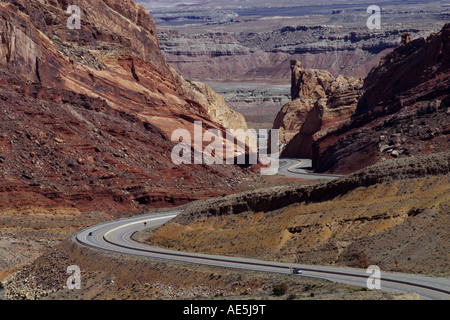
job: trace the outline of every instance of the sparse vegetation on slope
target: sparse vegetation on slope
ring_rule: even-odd
[[[448,253],[450,248],[448,226],[450,222],[450,186],[448,173],[450,152],[423,157],[384,162],[356,173],[340,180],[309,187],[294,188],[290,187],[268,189],[200,203],[193,206],[175,220],[170,222],[147,239],[153,244],[181,250],[250,257],[313,264],[333,264],[357,267],[366,267],[370,264],[377,264],[385,270],[396,270],[394,261],[400,261],[398,270],[410,272],[433,274],[450,274]],[[264,209],[266,202],[272,205]]]
[[[5,299],[41,299],[100,300],[191,299],[216,299],[221,300],[242,299],[310,299],[343,300],[367,300],[418,299],[418,296],[380,291],[369,291],[362,288],[349,285],[333,283],[329,281],[284,275],[240,271],[223,268],[192,265],[184,265],[177,263],[101,252],[77,245],[71,239],[62,243],[55,249],[45,254],[30,265],[22,269],[5,282]],[[66,267],[75,264],[81,268],[82,284],[80,290],[71,290],[64,288],[67,278]],[[282,295],[274,295],[274,290]],[[278,292],[280,283],[284,284]]]

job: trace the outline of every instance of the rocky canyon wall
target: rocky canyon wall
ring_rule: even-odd
[[[292,61],[292,102],[283,107],[274,123],[274,128],[280,128],[282,141],[285,145],[282,156],[313,158],[314,169],[320,172],[349,173],[385,159],[448,151],[450,147],[448,138],[449,130],[449,52],[449,23],[438,33],[414,40],[406,33],[401,36],[401,45],[391,53],[382,58],[378,66],[373,68],[365,80],[340,76],[336,78],[326,71],[305,69],[300,62]]]
[[[318,139],[314,145],[314,167],[321,172],[327,171],[345,173],[370,165],[384,159],[447,151],[450,149],[449,137],[450,75],[450,24],[447,23],[440,32],[427,37],[414,40],[405,35],[400,46],[381,60],[380,64],[369,73],[364,83],[364,93],[350,122]]]
[[[114,215],[129,214],[157,206],[174,205],[228,190],[234,190],[239,183],[229,184],[236,178],[247,175],[246,171],[233,166],[175,166],[171,160],[172,147],[171,134],[175,129],[184,128],[193,131],[193,121],[203,121],[204,129],[213,128],[223,132],[229,127],[247,126],[244,119],[227,108],[222,99],[206,86],[187,82],[169,66],[160,50],[155,25],[148,11],[132,1],[77,0],[71,3],[82,8],[81,29],[67,29],[67,0],[17,0],[0,2],[0,100],[2,115],[0,119],[0,173],[1,207],[6,208],[26,205],[76,207],[81,210],[101,210]]]

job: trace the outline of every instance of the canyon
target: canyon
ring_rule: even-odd
[[[414,0],[412,8],[390,0],[383,3],[383,29],[374,33],[365,29],[367,0],[356,5],[336,4],[322,0],[311,6],[287,0],[274,4],[252,1],[159,1],[75,0],[71,3],[83,9],[81,29],[67,29],[68,0],[0,0],[0,277],[0,299],[10,299],[250,299],[274,299],[274,289],[282,283],[287,284],[288,299],[415,299],[416,295],[376,292],[316,279],[242,272],[221,267],[211,268],[102,252],[74,243],[73,235],[82,229],[106,221],[178,208],[184,212],[158,229],[148,229],[136,234],[136,240],[171,249],[301,263],[363,268],[375,263],[385,270],[448,277],[449,172],[450,42],[450,10],[446,2]],[[281,176],[265,177],[258,176],[260,165],[174,165],[171,155],[178,142],[171,137],[176,129],[189,131],[195,153],[195,123],[202,123],[201,132],[218,132],[215,138],[225,143],[227,129],[279,128],[284,157],[313,158],[313,171],[346,174],[338,180],[306,180]],[[81,265],[86,285],[80,292],[64,288],[67,264]],[[236,150],[250,157],[247,144]]]
[[[253,128],[270,128],[282,106],[289,102],[290,60],[300,60],[305,68],[329,71],[335,78],[339,76],[365,78],[372,68],[378,65],[380,59],[400,44],[402,33],[409,33],[414,40],[439,31],[450,15],[448,7],[441,1],[414,1],[413,5],[394,1],[382,1],[382,30],[368,30],[365,23],[370,15],[365,11],[372,2],[366,1],[351,4],[319,0],[313,4],[287,0],[271,4],[258,1],[237,2],[232,0],[226,3],[220,1],[194,2],[187,6],[176,1],[167,3],[141,0],[142,4],[151,10],[157,23],[161,49],[167,60],[178,72],[188,79],[206,82],[225,97],[229,107],[243,114]]]
[[[208,166],[174,165],[170,156],[175,143],[170,140],[174,129],[185,128],[192,131],[194,121],[202,121],[204,130],[213,129],[224,132],[229,128],[248,128],[243,116],[229,109],[223,98],[206,85],[184,79],[166,61],[160,50],[154,22],[148,11],[132,1],[75,1],[83,10],[81,29],[67,29],[67,0],[32,1],[31,0],[0,1],[0,209],[1,247],[0,278],[4,278],[77,230],[98,222],[145,212],[156,208],[180,205],[191,201],[248,189],[259,183],[255,173],[244,167],[219,165]]]
[[[364,80],[360,78],[334,77],[325,70],[305,69],[300,61],[292,60],[291,101],[282,108],[275,119],[274,128],[281,130],[281,142],[284,146],[281,156],[313,159],[313,167],[317,172],[350,173],[374,164],[383,159],[403,157],[447,151],[449,147],[448,127],[449,119],[448,104],[450,96],[449,87],[449,32],[450,24],[446,24],[439,33],[415,40],[407,33],[403,34],[400,46],[381,59],[380,64],[372,70]]]
[[[439,33],[433,34],[428,37],[404,42],[391,53],[381,60],[379,66],[373,69],[365,79],[363,89],[364,93],[358,102],[355,112],[347,122],[326,133],[317,132],[319,136],[313,146],[313,156],[314,166],[318,172],[328,171],[345,173],[371,165],[383,159],[402,157],[448,151],[449,141],[450,62],[450,24],[446,23]]]

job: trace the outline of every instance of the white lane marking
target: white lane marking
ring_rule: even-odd
[[[169,220],[177,216],[177,214],[174,215],[166,216],[155,218],[145,220],[141,220],[123,225],[120,226],[110,230],[104,234],[105,237],[110,233],[114,232],[120,229],[133,225],[140,224],[144,222],[150,222],[152,221],[168,219]],[[405,291],[398,288],[385,286],[385,290],[391,290],[395,291],[400,290],[401,292],[405,292]],[[344,283],[346,283],[340,278],[336,279],[329,279],[327,280],[334,281]],[[310,277],[312,277],[322,279],[328,279],[322,275],[320,276],[316,276],[310,275]],[[232,261],[223,261],[221,262],[232,263],[230,264],[236,263],[240,263],[239,261],[235,261],[231,260]],[[402,284],[400,285],[408,287],[410,286],[414,286],[414,282],[413,282],[409,284]],[[239,269],[244,269],[251,270],[244,267],[235,267]],[[198,258],[203,258],[200,256],[198,257],[193,257],[194,261]],[[425,298],[429,298],[422,293],[421,295]],[[273,267],[277,268],[280,266],[274,266]],[[346,274],[351,277],[352,275],[350,274]],[[219,266],[225,266],[223,265],[219,264]],[[315,271],[311,271],[312,274]],[[425,288],[429,291],[430,289]],[[188,262],[190,261],[185,260]],[[255,270],[258,271],[258,269]]]
[[[110,230],[104,234],[104,237],[107,237],[107,235],[120,229],[133,225],[137,224],[141,224],[145,222],[149,222],[159,220],[169,219],[169,220],[177,216],[178,215],[169,215],[171,216],[167,216],[156,218],[145,220],[141,220],[136,222],[125,224]]]

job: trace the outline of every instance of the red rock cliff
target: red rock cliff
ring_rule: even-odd
[[[314,165],[316,170],[343,173],[354,171],[375,163],[383,159],[446,151],[450,149],[449,139],[450,73],[450,22],[437,34],[411,41],[406,35],[401,45],[381,61],[379,66],[373,69],[364,82],[364,94],[360,100],[351,122],[320,138],[314,145]]]
[[[38,203],[44,205],[71,205],[88,210],[108,210],[112,213],[142,211],[142,207],[176,204],[230,190],[236,186],[229,182],[245,174],[240,168],[215,166],[174,166],[169,155],[174,145],[170,140],[171,131],[180,128],[192,129],[195,120],[204,122],[204,129],[215,128],[224,131],[226,127],[217,123],[210,106],[211,96],[203,97],[204,93],[196,91],[167,64],[159,49],[154,23],[148,11],[130,0],[74,0],[69,4],[78,5],[82,10],[80,30],[70,30],[65,26],[70,15],[66,11],[69,3],[65,0],[14,0],[0,3],[0,102],[2,115],[0,121],[0,206],[7,207]]]

